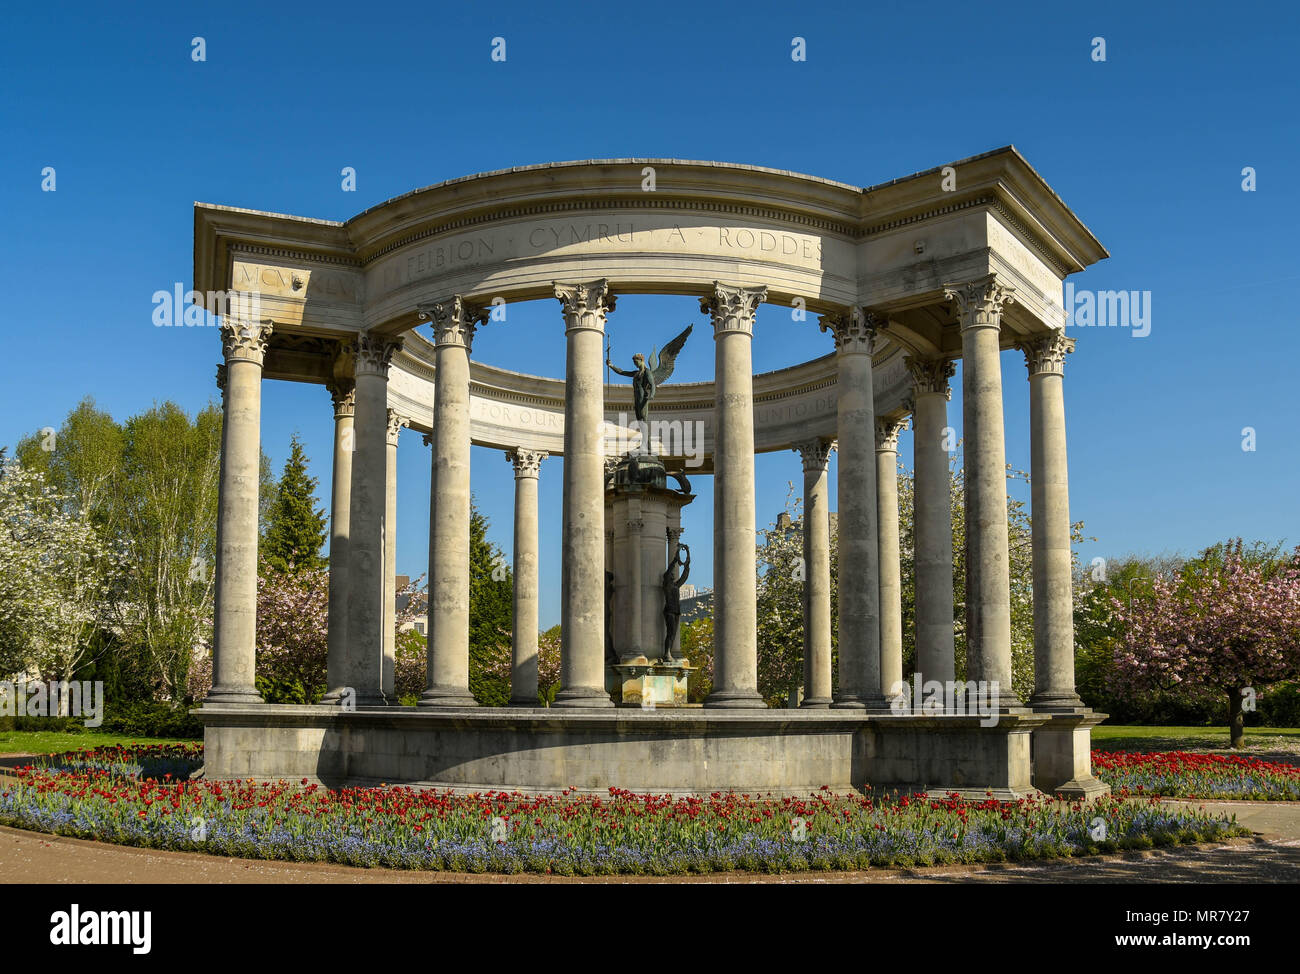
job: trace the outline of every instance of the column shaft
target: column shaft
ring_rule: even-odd
[[[954,598],[950,472],[946,438],[953,434],[948,431],[947,404],[950,393],[948,378],[955,372],[951,360],[921,361],[908,358],[907,364],[914,381],[913,439],[914,459],[914,534],[916,629],[916,671],[919,680],[946,683],[955,679]]]
[[[605,280],[584,284],[555,284],[555,293],[562,306],[567,338],[563,480],[562,649],[562,688],[556,698],[556,707],[613,707],[604,683],[604,462],[602,433],[603,415],[603,335],[606,314],[614,309],[615,300]]]
[[[409,419],[389,408],[387,416],[385,510],[383,657],[381,685],[385,697],[391,700],[395,699],[396,589],[397,464],[400,429],[409,424]]]
[[[513,555],[513,597],[512,632],[511,705],[535,707],[539,705],[538,650],[538,483],[540,464],[548,455],[542,452],[519,449],[505,454],[514,466],[515,480]]]
[[[358,706],[375,706],[387,703],[382,693],[383,628],[386,466],[387,380],[389,362],[401,343],[361,334],[356,341],[354,443],[348,552],[348,617],[347,684],[354,692],[353,702]]]
[[[471,515],[470,472],[471,435],[469,411],[470,399],[469,355],[474,331],[487,317],[487,310],[470,306],[458,295],[420,313],[433,319],[435,338],[435,401],[433,421],[428,602],[428,683],[419,703],[423,706],[460,707],[478,706],[469,689],[470,519]]]
[[[324,702],[337,702],[346,684],[348,589],[348,549],[354,441],[355,386],[352,378],[330,384],[335,418],[331,496],[329,571],[327,693]]]
[[[889,699],[905,691],[902,685],[903,675],[902,593],[901,576],[897,470],[897,446],[899,433],[906,427],[906,420],[881,419],[876,422],[876,468],[877,482],[881,637],[881,690]]]
[[[1073,710],[1084,706],[1075,690],[1071,539],[1063,384],[1064,356],[1073,350],[1074,340],[1057,333],[1022,345],[1029,371],[1031,431],[1031,479],[1035,676],[1034,708],[1042,710]]]
[[[801,707],[818,709],[830,707],[832,700],[832,640],[828,474],[828,459],[833,443],[823,440],[814,440],[797,445],[796,450],[802,455],[804,479],[804,516],[803,551],[805,578],[803,591],[804,633],[804,697]]]
[[[851,313],[823,316],[820,327],[835,334],[838,368],[838,418],[839,690],[834,707],[879,710],[888,709],[881,687],[879,563],[874,433],[875,423],[872,372],[872,350],[879,319],[854,309]]]
[[[263,703],[255,687],[258,547],[258,506],[260,475],[260,413],[262,366],[271,322],[226,321],[221,328],[225,360],[225,378],[218,518],[218,541],[214,604],[213,685],[204,702],[214,704]]]
[[[1019,707],[1012,685],[1011,668],[1009,558],[1004,430],[1000,353],[1001,307],[1012,300],[1011,291],[991,277],[946,289],[946,296],[958,302],[961,320],[965,457],[967,649],[967,679],[997,683],[1001,707]]]
[[[757,680],[756,532],[752,371],[752,338],[756,307],[766,298],[766,290],[731,287],[715,282],[713,295],[701,300],[701,309],[713,317],[715,344],[714,468],[714,681],[705,706],[743,708],[764,707]]]

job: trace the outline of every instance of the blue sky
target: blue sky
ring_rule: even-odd
[[[215,395],[216,331],[153,328],[151,294],[192,278],[192,202],[197,200],[339,220],[414,188],[478,171],[557,160],[635,156],[711,159],[780,167],[866,186],[1014,143],[1114,255],[1074,280],[1079,288],[1150,291],[1152,332],[1138,340],[1126,328],[1075,330],[1079,348],[1066,364],[1072,512],[1098,540],[1080,548],[1081,558],[1195,549],[1233,535],[1300,542],[1292,371],[1300,360],[1295,314],[1297,190],[1297,8],[1279,3],[1247,7],[1013,4],[652,4],[239,4],[7,5],[0,34],[0,220],[0,445],[61,419],[87,393],[120,419],[169,398],[194,411]],[[262,441],[278,472],[295,429],[302,434],[327,498],[332,417],[326,392],[313,386],[266,384]],[[510,327],[481,333],[474,355],[502,366],[561,376],[564,354],[556,303],[537,302],[512,310]],[[428,453],[411,432],[403,434],[399,474],[398,570],[419,575],[427,563]],[[778,367],[831,350],[811,325],[791,342],[788,310],[761,312],[753,351],[757,371]],[[499,545],[510,549],[512,479],[504,457],[475,449],[473,487]],[[558,621],[559,461],[547,461],[541,483],[543,565],[542,624]],[[700,315],[688,297],[623,300],[612,320],[613,341],[639,321],[670,335]],[[1019,355],[1004,356],[1008,460],[1028,469],[1027,385]],[[758,457],[760,523],[773,518],[801,467],[794,453]],[[686,522],[702,584],[708,582],[711,501],[706,480]],[[712,354],[706,334],[679,359],[678,380],[711,378]],[[356,167],[357,191],[340,190],[342,167]],[[807,61],[790,60],[793,37],[806,38]],[[207,61],[191,61],[192,37],[205,38]],[[506,62],[489,59],[495,36],[506,38]],[[56,168],[56,192],[40,190],[45,166]],[[1257,191],[1241,190],[1245,166],[1256,169]],[[1106,38],[1106,61],[1091,59],[1096,36]],[[1242,450],[1243,428],[1255,429],[1256,450]]]

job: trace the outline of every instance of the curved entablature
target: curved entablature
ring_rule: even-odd
[[[606,278],[617,294],[653,293],[704,295],[720,280],[731,286],[767,288],[767,303],[805,307],[810,314],[863,306],[889,315],[892,339],[915,354],[954,356],[961,345],[943,286],[996,274],[1018,294],[1005,316],[1004,345],[1061,324],[1060,289],[1063,278],[1108,254],[1017,151],[1008,147],[867,189],[758,166],[662,159],[595,160],[524,167],[456,179],[397,197],[341,223],[204,204],[195,204],[195,287],[213,312],[221,310],[208,292],[256,293],[262,315],[276,322],[272,348],[295,335],[343,338],[364,330],[377,335],[405,333],[419,323],[418,307],[458,294],[476,303],[513,302],[553,296],[552,282]]]
[[[474,444],[507,450],[519,448],[544,451],[556,457],[563,454],[564,410],[564,380],[520,373],[472,361],[470,395],[471,440]],[[835,438],[837,425],[837,364],[833,353],[802,364],[753,376],[755,452],[783,450],[812,437]],[[706,382],[665,384],[655,398],[650,422],[669,424],[658,429],[661,445],[681,444],[683,450],[665,450],[669,458],[684,465],[689,461],[702,472],[710,471],[713,448],[714,383]],[[411,430],[432,432],[436,375],[433,343],[419,332],[407,334],[403,349],[393,358],[388,385],[389,407],[410,420]],[[905,415],[910,384],[900,349],[882,351],[873,367],[876,414],[883,417]],[[630,384],[606,385],[605,416],[611,456],[619,437],[631,437],[623,445],[640,444],[630,422],[633,412]]]

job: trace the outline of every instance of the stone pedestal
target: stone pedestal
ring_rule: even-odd
[[[682,707],[687,705],[689,674],[697,668],[689,666],[689,661],[679,658],[670,662],[664,661],[634,660],[615,664],[609,668],[608,687],[619,698],[621,706],[639,706],[645,709],[664,707]]]
[[[1091,799],[1109,794],[1111,788],[1093,775],[1091,767],[1091,729],[1105,720],[1108,715],[1082,707],[1072,712],[1038,712],[1038,716],[1047,718],[1047,722],[1033,730],[1033,783],[1040,791],[1073,799]]]
[[[652,699],[657,707],[685,704],[687,667],[681,658],[666,659],[665,643],[667,624],[664,614],[664,575],[676,552],[677,540],[681,533],[681,509],[695,498],[683,489],[670,489],[662,461],[656,456],[630,454],[615,466],[605,496],[605,519],[608,531],[606,554],[608,634],[611,651],[607,659],[606,688],[625,704],[640,705]]]

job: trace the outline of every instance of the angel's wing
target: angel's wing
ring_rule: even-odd
[[[693,324],[688,326],[685,330],[667,344],[659,354],[657,364],[652,365],[652,373],[656,387],[667,381],[673,373],[676,357],[683,347],[693,328]]]

